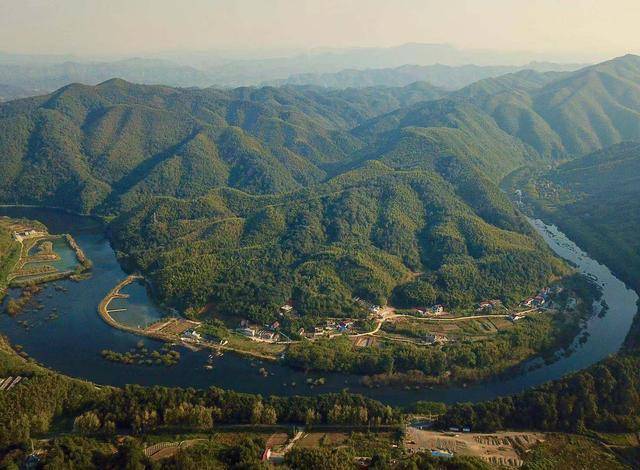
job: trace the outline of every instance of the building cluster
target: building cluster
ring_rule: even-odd
[[[523,306],[532,308],[541,307],[547,304],[550,300],[550,295],[562,292],[562,287],[558,286],[554,288],[546,287],[539,292],[536,296],[525,299],[522,303]]]
[[[489,311],[493,310],[502,306],[502,302],[499,300],[494,300],[489,300],[483,301],[479,303],[477,308],[476,311]]]
[[[40,232],[33,229],[27,229],[25,230],[13,232],[13,236],[16,241],[21,242],[24,240],[38,237],[46,235],[46,233],[44,232]]]
[[[250,326],[248,320],[242,320],[239,327],[235,330],[240,334],[250,339],[254,340],[270,342],[276,342],[279,340],[280,336],[277,331],[281,324],[277,321],[263,329],[258,329],[260,328]]]
[[[416,313],[421,316],[436,316],[441,315],[445,313],[444,306],[439,304],[437,304],[432,306],[424,308],[416,308]]]
[[[183,332],[181,338],[182,341],[190,342],[199,343],[202,339],[201,335],[194,329],[188,329]]]
[[[378,305],[372,303],[360,298],[361,297],[354,297],[353,300],[365,308],[371,313],[375,315],[381,313],[382,307]]]
[[[437,333],[427,333],[425,336],[425,344],[430,345],[447,343],[449,340],[447,336],[443,334]]]
[[[354,322],[350,320],[327,320],[324,326],[316,326],[312,334],[307,334],[308,338],[321,336],[335,332],[341,333],[345,333],[351,331],[354,325]]]

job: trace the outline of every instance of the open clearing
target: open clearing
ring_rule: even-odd
[[[408,427],[404,445],[411,452],[435,450],[445,450],[458,455],[466,455],[480,458],[495,465],[501,465],[511,467],[522,467],[523,461],[518,452],[523,452],[540,442],[544,441],[544,434],[528,432],[501,432],[489,434],[469,433],[445,433],[418,429],[414,427]]]

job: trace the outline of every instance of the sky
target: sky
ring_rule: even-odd
[[[461,48],[587,54],[609,56],[640,52],[640,0],[0,0],[0,50],[5,52],[37,54],[112,55],[141,55],[167,51],[248,50],[302,50],[315,48],[386,47],[410,42],[447,43]]]

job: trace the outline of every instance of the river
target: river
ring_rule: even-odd
[[[160,349],[160,343],[109,327],[97,314],[97,305],[111,288],[125,276],[106,237],[103,225],[97,220],[54,210],[19,207],[0,207],[0,215],[36,219],[46,224],[51,234],[71,233],[94,265],[91,278],[80,282],[65,280],[45,285],[38,298],[44,309],[28,309],[15,318],[0,312],[0,333],[6,335],[14,345],[21,345],[30,356],[45,366],[70,376],[86,379],[99,384],[122,386],[126,384],[157,385],[202,388],[216,386],[237,391],[270,395],[314,394],[348,390],[394,405],[404,405],[419,400],[442,401],[448,403],[463,401],[479,401],[516,393],[586,367],[618,351],[625,338],[637,309],[638,296],[604,266],[591,258],[553,226],[548,226],[540,221],[532,221],[535,228],[558,255],[572,262],[581,271],[596,277],[603,288],[603,296],[610,308],[604,317],[593,316],[584,326],[588,336],[586,342],[580,344],[577,337],[569,356],[558,352],[558,360],[546,366],[536,359],[527,364],[526,371],[510,378],[466,387],[459,387],[410,390],[391,388],[367,388],[361,385],[359,376],[331,373],[304,373],[272,363],[265,363],[228,353],[216,360],[212,370],[204,369],[209,351],[194,352],[181,348],[181,361],[172,367],[158,366],[127,365],[106,361],[100,354],[104,348],[124,352],[135,347],[141,339],[149,349]],[[134,284],[129,287],[130,302],[127,306],[134,324],[145,324],[163,315],[149,299],[143,286]],[[306,384],[307,379],[325,377],[325,384],[315,388]],[[258,370],[263,367],[270,373],[265,378]],[[52,311],[57,314],[57,319],[50,320]]]

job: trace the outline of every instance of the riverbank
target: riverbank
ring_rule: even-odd
[[[102,319],[111,327],[141,336],[172,343],[177,343],[189,349],[197,350],[205,348],[219,352],[231,352],[253,358],[268,361],[277,361],[279,356],[266,354],[256,351],[241,349],[225,344],[215,343],[201,339],[188,332],[198,327],[201,323],[179,317],[175,317],[152,325],[144,329],[129,326],[117,321],[111,316],[108,307],[112,300],[119,298],[126,298],[126,294],[120,294],[122,289],[135,281],[145,279],[140,275],[134,274],[128,276],[113,287],[101,301],[98,306],[98,312]]]
[[[37,233],[29,225],[39,225],[36,221],[29,224],[22,222],[18,225],[14,226],[12,235],[20,246],[20,254],[14,266],[7,276],[9,286],[15,288],[22,288],[30,285],[34,285],[76,277],[78,278],[92,269],[93,264],[73,237],[69,234],[52,235],[45,228]],[[73,269],[58,270],[54,265],[61,260],[61,256],[54,251],[53,244],[58,240],[63,240],[73,252],[78,265]],[[18,229],[25,231],[32,231],[36,233],[25,237],[17,237]],[[32,255],[31,251],[39,246],[41,253]],[[35,266],[27,269],[27,265]]]
[[[211,369],[205,369],[210,350],[196,351],[181,349],[181,362],[169,368],[119,364],[103,360],[100,352],[105,349],[123,352],[135,349],[140,340],[144,340],[150,349],[157,347],[157,340],[111,327],[97,314],[96,307],[109,291],[126,277],[104,232],[104,226],[93,219],[73,216],[55,211],[15,209],[0,210],[0,214],[40,220],[57,233],[71,233],[94,264],[91,281],[79,283],[63,280],[56,285],[44,284],[40,297],[44,310],[26,309],[19,320],[0,314],[0,328],[14,344],[22,345],[31,357],[50,368],[64,374],[114,386],[123,386],[132,382],[147,386],[157,385],[203,389],[213,386],[266,396],[314,395],[344,390],[365,395],[388,404],[407,405],[419,400],[439,401],[447,403],[483,401],[506,395],[511,395],[586,367],[616,352],[624,340],[637,310],[635,293],[629,290],[604,267],[587,256],[577,255],[579,249],[565,239],[546,240],[582,271],[592,273],[606,284],[602,292],[610,309],[602,319],[595,315],[583,328],[588,339],[583,343],[576,342],[573,352],[558,351],[556,361],[547,364],[538,359],[523,365],[522,372],[467,387],[449,386],[425,389],[381,387],[368,389],[361,382],[361,377],[342,372],[316,373],[293,369],[260,357],[241,356],[242,351],[214,358]],[[144,289],[136,289],[136,308],[157,309]],[[56,309],[60,316],[54,321],[47,321],[46,316]],[[458,322],[438,322],[442,327],[462,324]],[[323,385],[313,386],[314,380],[323,378]],[[567,250],[567,243],[578,251]],[[365,336],[361,341],[367,342],[372,336]]]

